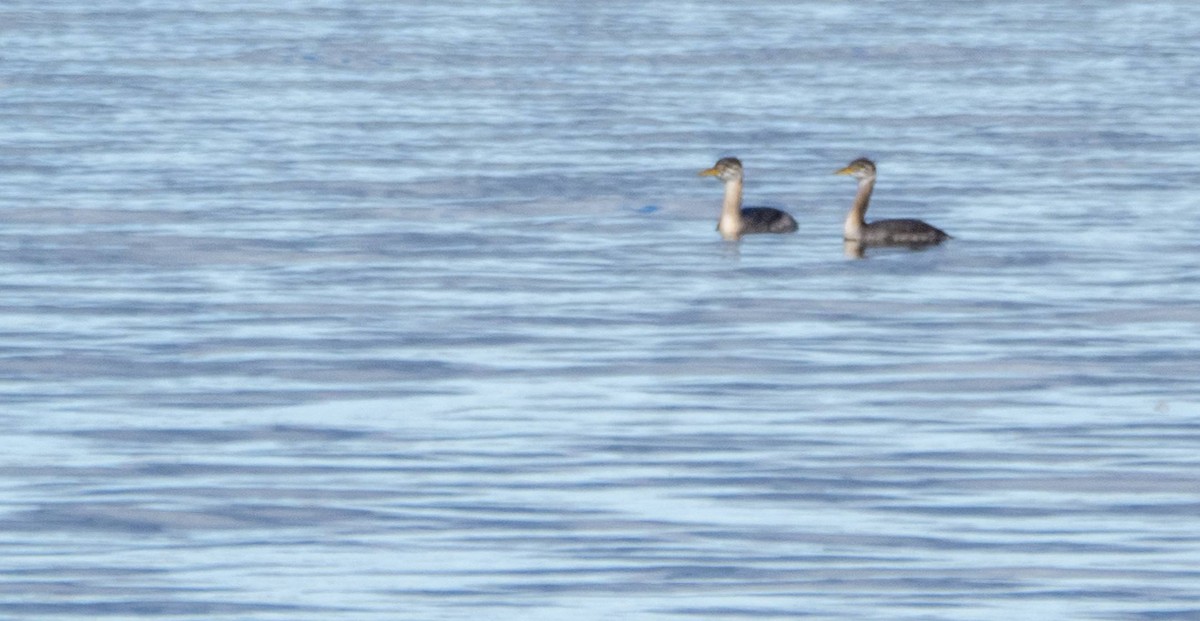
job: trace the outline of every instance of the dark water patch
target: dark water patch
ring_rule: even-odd
[[[318,608],[280,604],[267,604],[255,602],[242,603],[229,601],[216,595],[210,600],[200,599],[191,594],[177,598],[134,598],[110,600],[105,599],[71,602],[0,602],[0,612],[23,616],[68,615],[86,617],[107,617],[150,616],[169,617],[203,615],[268,615],[291,614],[347,614],[353,611],[336,608]]]
[[[65,433],[68,435],[106,443],[119,442],[137,444],[150,444],[158,446],[166,444],[223,444],[243,442],[336,442],[362,439],[370,434],[341,428],[323,428],[278,425],[264,428],[222,429],[189,429],[185,428],[169,429],[109,429],[75,430]]]

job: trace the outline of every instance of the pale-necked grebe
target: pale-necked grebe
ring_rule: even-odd
[[[744,176],[742,163],[735,157],[725,157],[716,162],[713,167],[699,172],[700,176],[716,176],[724,182],[725,191],[721,216],[718,222],[717,229],[725,240],[736,240],[747,234],[772,233],[790,233],[796,231],[798,227],[795,219],[787,213],[778,209],[767,207],[753,207],[741,208]]]
[[[887,219],[868,223],[864,220],[876,178],[876,168],[873,162],[865,158],[860,158],[834,173],[840,175],[849,175],[858,179],[858,188],[853,205],[844,223],[844,238],[848,241],[857,242],[867,246],[926,246],[940,243],[951,236],[947,233],[923,221],[915,219]]]

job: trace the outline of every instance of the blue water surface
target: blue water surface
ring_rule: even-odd
[[[12,0],[0,8],[0,423],[0,617],[18,619],[809,619],[1007,621],[1014,619],[1167,620],[1200,619],[1200,212],[1196,203],[1200,139],[1200,20],[1192,2],[604,2],[351,3],[333,0],[214,3]],[[865,154],[880,168],[871,217],[922,217],[955,235],[939,248],[869,250],[862,258],[843,246],[840,227],[855,186],[831,172]],[[746,163],[748,201],[787,208],[801,222],[798,234],[723,242],[714,230],[722,189],[695,173],[730,154]]]

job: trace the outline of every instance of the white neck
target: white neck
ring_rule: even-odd
[[[740,238],[743,226],[741,213],[742,193],[743,182],[739,179],[725,182],[723,203],[721,216],[718,225],[718,230],[725,240],[735,240]]]
[[[844,222],[844,238],[848,240],[860,240],[865,226],[865,215],[875,182],[875,177],[867,177],[859,180],[858,189],[851,209]]]

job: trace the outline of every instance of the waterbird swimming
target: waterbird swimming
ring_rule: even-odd
[[[742,207],[744,171],[741,161],[733,156],[719,159],[714,166],[699,173],[700,176],[714,176],[723,181],[725,190],[722,210],[717,229],[725,240],[736,240],[747,234],[772,233],[790,233],[796,231],[798,227],[796,220],[789,214],[779,209],[768,207]]]
[[[866,223],[865,216],[876,180],[876,166],[870,159],[859,158],[833,174],[854,176],[858,181],[858,189],[851,209],[844,223],[844,239],[849,242],[856,242],[865,246],[901,246],[920,247],[938,244],[951,237],[945,232],[919,219],[887,219]]]

